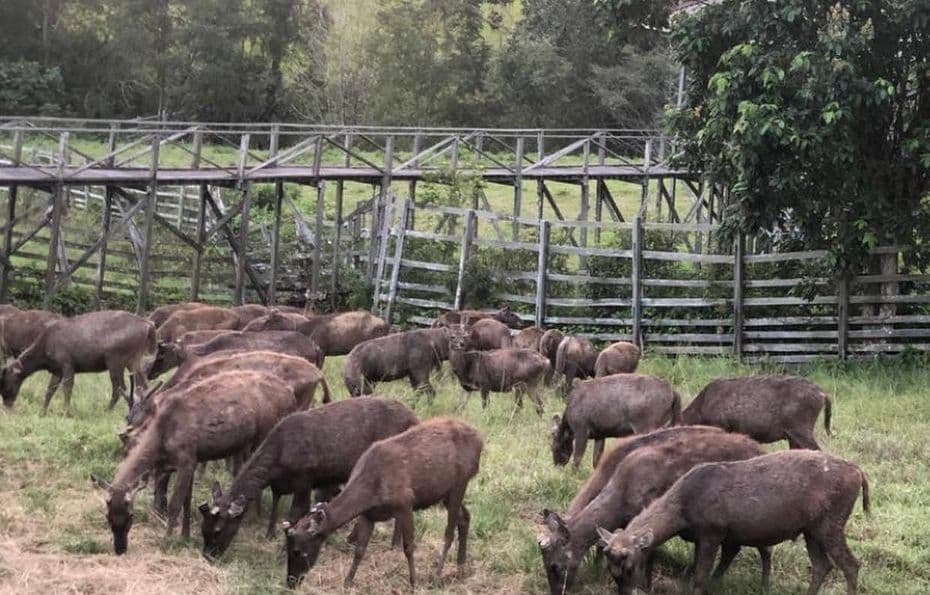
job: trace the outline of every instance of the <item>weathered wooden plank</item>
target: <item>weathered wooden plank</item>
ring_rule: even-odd
[[[751,340],[784,340],[807,339],[831,339],[836,340],[838,337],[838,330],[818,330],[814,331],[804,330],[790,330],[788,331],[744,331],[744,338]]]
[[[546,318],[548,271],[548,263],[550,248],[551,225],[549,221],[541,221],[539,227],[538,253],[536,277],[535,316],[535,322],[536,326],[542,326]]]
[[[643,306],[654,307],[709,307],[724,306],[728,304],[728,299],[684,298],[642,298],[641,302]]]
[[[808,251],[789,252],[766,254],[747,254],[745,257],[746,264],[772,263],[799,260],[818,260],[824,258],[827,253],[825,250],[812,250]]]
[[[643,239],[642,219],[638,216],[633,220],[632,235],[632,269],[631,274],[632,290],[631,316],[633,321],[632,328],[633,342],[642,349],[642,325],[643,287],[642,283]]]
[[[848,297],[851,304],[906,304],[910,303],[917,304],[926,304],[930,303],[930,295],[860,295]]]
[[[733,281],[733,298],[732,302],[733,318],[733,355],[738,358],[742,358],[743,350],[743,341],[745,336],[744,325],[745,318],[743,309],[744,303],[745,271],[745,235],[739,230],[734,244]]]
[[[459,257],[458,274],[457,278],[454,302],[454,309],[458,310],[462,308],[462,303],[464,292],[464,278],[466,266],[471,254],[472,244],[474,240],[476,225],[476,216],[474,211],[469,211],[466,217],[465,231],[462,238]]]
[[[643,285],[647,287],[665,287],[690,288],[732,287],[735,281],[729,280],[694,280],[672,279],[643,279]]]
[[[850,316],[850,324],[855,325],[873,325],[896,324],[930,324],[930,315],[897,315],[893,316]]]
[[[908,329],[890,328],[879,328],[875,329],[853,330],[848,332],[849,339],[875,339],[898,338],[925,338],[930,337],[930,328],[912,328]]]
[[[663,251],[643,250],[642,255],[643,259],[652,260],[682,262],[691,262],[709,264],[732,264],[732,256],[728,255],[699,254],[683,252],[673,252]]]
[[[405,240],[405,234],[411,222],[411,218],[413,210],[411,200],[404,200],[402,207],[398,232],[395,241],[395,252],[391,274],[385,318],[389,326],[392,324],[392,316],[398,293],[399,276],[400,272]]]
[[[398,289],[427,293],[431,293],[439,295],[446,295],[450,292],[447,287],[442,285],[434,284],[417,283],[411,282],[399,281],[397,285]]]
[[[608,307],[617,307],[628,308],[633,305],[633,300],[625,298],[606,298],[600,299],[578,298],[547,298],[545,302],[547,307],[571,307],[575,308],[580,307],[585,308]]]
[[[743,322],[746,327],[777,326],[802,326],[806,325],[819,326],[835,326],[838,322],[837,316],[811,316],[807,317],[791,316],[780,317],[748,318]]]
[[[794,287],[802,283],[812,283],[817,286],[825,286],[830,284],[832,280],[825,278],[806,279],[804,278],[790,278],[786,279],[771,279],[745,280],[745,287],[750,289],[765,288],[775,288]]]
[[[435,241],[441,241],[457,243],[461,242],[461,237],[447,234],[434,233],[430,232],[414,230],[407,230],[407,238],[427,239]]]
[[[547,316],[541,326],[558,325],[580,325],[603,326],[632,326],[632,319],[599,318],[593,317],[574,317],[552,316]]]
[[[837,353],[837,345],[834,343],[748,343],[744,345],[744,352],[749,353],[806,353],[810,352],[825,353]]]
[[[576,255],[599,256],[619,258],[633,258],[633,250],[608,249],[600,248],[591,248],[593,247],[584,248],[572,246],[550,245],[550,252],[561,254]]]
[[[734,342],[734,336],[730,334],[689,333],[646,333],[644,337],[647,344],[652,343],[708,343],[731,344]]]
[[[733,323],[732,319],[704,319],[699,318],[695,319],[643,319],[643,327],[729,327]]]
[[[713,233],[720,229],[720,225],[703,223],[673,223],[651,222],[643,222],[643,230],[667,231],[665,232],[683,233],[696,232]]]
[[[151,247],[155,240],[153,232],[154,215],[157,201],[157,175],[159,164],[160,136],[154,135],[151,149],[152,161],[150,170],[149,191],[148,195],[145,199],[145,205],[143,229],[143,246],[141,258],[140,279],[140,284],[136,310],[136,315],[141,315],[147,311],[149,306],[151,285],[150,270],[150,261]]]
[[[744,305],[748,307],[759,306],[779,306],[790,305],[799,306],[822,305],[832,305],[836,304],[837,296],[815,296],[810,300],[799,297],[787,297],[753,297],[744,299]]]
[[[868,284],[894,282],[910,282],[923,283],[930,282],[930,274],[887,274],[885,275],[861,275],[853,277],[854,282],[860,284]]]
[[[434,300],[428,300],[403,296],[398,296],[395,302],[416,307],[439,309],[444,310],[451,310],[455,309],[452,304],[447,303]]]
[[[675,345],[658,345],[648,347],[649,352],[664,354],[683,355],[709,355],[720,356],[729,355],[731,351],[730,345],[722,346]]]
[[[408,259],[402,259],[401,263],[402,267],[425,270],[440,272],[457,272],[457,266],[439,263],[434,263],[423,261]]]
[[[815,355],[809,355],[784,354],[782,355],[757,355],[744,357],[745,363],[752,364],[770,363],[773,364],[800,364],[829,359],[833,359],[831,356],[823,354]]]
[[[503,248],[511,250],[526,250],[535,252],[539,247],[536,243],[512,241],[504,241],[494,240],[475,238],[474,244],[478,246],[486,247]]]
[[[907,350],[930,351],[930,343],[883,343],[870,344],[850,343],[849,348],[850,352],[859,353],[895,353]]]

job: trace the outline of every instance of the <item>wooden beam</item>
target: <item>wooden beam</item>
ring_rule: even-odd
[[[463,286],[466,266],[471,254],[472,243],[475,232],[476,224],[476,213],[470,209],[467,215],[465,228],[460,249],[460,255],[453,309],[458,310],[462,310],[464,289]]]
[[[522,169],[522,163],[524,158],[525,144],[525,137],[519,136],[516,142],[516,156],[514,172],[515,172],[514,185],[513,214],[514,218],[512,239],[516,242],[519,238],[520,230],[520,225],[517,219],[521,216],[523,188]]]
[[[273,305],[277,303],[276,298],[276,291],[280,261],[280,234],[282,214],[282,204],[284,192],[284,182],[278,179],[275,183],[275,193],[273,207],[273,220],[272,235],[270,280],[268,290],[268,304]]]
[[[848,342],[849,334],[849,287],[850,283],[848,275],[843,274],[837,282],[837,309],[838,325],[837,346],[838,356],[840,360],[844,361],[848,358],[849,350]]]
[[[150,168],[150,177],[148,194],[145,200],[145,214],[143,227],[144,239],[143,251],[141,256],[140,283],[136,311],[136,315],[142,315],[148,310],[150,303],[151,280],[150,275],[151,268],[150,263],[151,248],[154,241],[153,224],[157,201],[157,174],[159,163],[160,138],[157,134],[153,137],[152,148],[152,162]]]
[[[642,280],[642,219],[638,216],[633,220],[632,235],[632,249],[633,253],[631,277],[632,289],[632,306],[631,310],[633,342],[643,350],[642,319],[642,291],[643,287]]]
[[[323,229],[325,205],[325,183],[319,180],[317,188],[317,197],[315,211],[315,239],[313,251],[312,273],[311,280],[311,292],[315,294],[319,292],[321,288],[320,284],[321,280],[322,266],[322,246],[324,239],[324,229]]]
[[[191,292],[190,297],[191,301],[198,301],[200,288],[203,251],[206,246],[206,241],[207,197],[209,194],[209,190],[206,184],[200,184],[196,238],[199,248],[195,248],[193,253],[192,260]]]
[[[260,299],[263,303],[267,303],[267,296],[260,283],[260,280],[250,263],[246,262],[245,269],[250,281],[258,294]],[[227,223],[223,223],[221,227],[227,241],[235,257],[239,258],[241,251],[234,233]],[[224,214],[208,189],[206,195],[207,201],[215,217],[221,220],[224,218]]]
[[[551,224],[549,221],[541,220],[539,230],[537,271],[536,284],[535,315],[535,326],[540,327],[545,327],[546,313],[547,272],[550,235],[551,233]]]
[[[746,241],[745,235],[739,231],[734,245],[733,284],[733,355],[742,360],[744,341],[744,324],[743,301],[745,281],[745,261],[744,257]]]
[[[242,205],[239,229],[239,235],[238,244],[240,249],[239,251],[235,279],[236,283],[234,301],[235,305],[242,305],[246,303],[246,268],[248,264],[249,253],[248,246],[248,234],[251,198],[251,183],[247,181],[243,183],[242,192]]]
[[[390,327],[392,325],[393,311],[396,302],[399,278],[405,242],[406,233],[411,221],[411,215],[413,211],[413,205],[411,201],[405,200],[403,204],[399,227],[395,245],[395,251],[390,281],[388,298],[384,317]]]
[[[4,259],[0,265],[3,269],[0,273],[0,302],[6,302],[9,288],[9,277],[12,266],[9,260],[11,253],[12,239],[16,218],[16,206],[18,191],[18,185],[11,185],[8,190],[7,211],[7,225],[4,231],[3,250]],[[21,129],[14,131],[12,161],[14,166],[19,165],[22,156],[23,136]]]
[[[52,294],[56,280],[56,268],[58,247],[61,231],[61,220],[64,207],[64,194],[63,171],[65,164],[65,156],[69,141],[69,132],[62,132],[59,140],[58,157],[58,181],[54,187],[52,198],[52,208],[51,219],[49,223],[51,232],[48,247],[48,256],[46,265],[45,288],[43,299],[43,309],[49,310],[51,303]]]

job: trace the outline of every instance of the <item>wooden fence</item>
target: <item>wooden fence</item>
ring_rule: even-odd
[[[746,238],[721,244],[718,225],[645,222],[638,217],[629,223],[531,220],[503,216],[486,211],[451,207],[414,206],[407,200],[392,204],[374,263],[374,303],[387,318],[403,323],[427,324],[442,311],[474,305],[476,293],[487,306],[487,286],[493,286],[492,302],[509,302],[527,324],[564,328],[598,341],[629,340],[660,354],[736,355],[747,361],[805,362],[820,358],[845,358],[930,349],[929,274],[859,275],[845,281],[824,277],[824,251],[769,253],[746,252]],[[595,240],[583,249],[574,238],[585,231]],[[902,248],[875,249],[875,254],[900,253]],[[519,227],[519,241],[511,240],[510,229]]]

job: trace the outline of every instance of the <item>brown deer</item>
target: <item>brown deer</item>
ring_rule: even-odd
[[[330,503],[318,505],[293,527],[286,527],[287,561],[287,585],[295,587],[315,563],[326,537],[354,519],[358,519],[354,532],[355,552],[353,562],[345,580],[346,587],[351,585],[369,542],[375,523],[393,518],[402,535],[404,552],[407,559],[411,587],[416,585],[414,561],[414,512],[443,502],[448,512],[444,543],[437,570],[440,575],[447,554],[458,530],[458,565],[464,565],[470,515],[463,502],[469,481],[478,471],[484,441],[477,430],[461,421],[450,418],[435,418],[417,425],[398,435],[375,443],[360,458],[343,490]]]

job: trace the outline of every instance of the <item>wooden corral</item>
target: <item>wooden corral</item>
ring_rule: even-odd
[[[474,262],[494,268],[493,301],[509,301],[529,324],[564,327],[599,340],[633,340],[651,351],[678,354],[733,354],[749,359],[795,362],[930,349],[930,316],[924,311],[930,299],[924,288],[930,276],[891,273],[840,280],[825,277],[821,251],[774,253],[765,235],[722,242],[717,231],[727,192],[696,174],[669,166],[672,144],[655,131],[595,130],[484,130],[75,120],[46,118],[0,118],[0,202],[5,201],[0,277],[0,301],[8,299],[11,283],[26,261],[41,262],[41,293],[47,306],[58,290],[72,283],[93,286],[97,305],[116,292],[133,301],[139,311],[182,298],[223,303],[278,303],[299,289],[335,293],[341,272],[354,267],[369,279],[374,307],[394,322],[424,323],[443,310],[482,305],[471,286]],[[459,206],[440,206],[418,194],[418,185],[452,183],[464,177],[481,181]],[[639,212],[625,217],[609,185],[620,181],[637,190]],[[286,192],[285,183],[313,188],[316,206],[310,218]],[[493,208],[482,188],[489,184],[507,187],[513,198],[511,209]],[[271,199],[272,220],[253,222],[250,207],[262,195]],[[344,200],[349,187],[362,186],[370,200]],[[293,220],[297,238],[282,244],[282,224]],[[577,187],[575,196],[552,191],[552,186]],[[884,247],[876,253],[898,253],[908,248]],[[528,185],[536,190],[533,198],[523,196]]]

